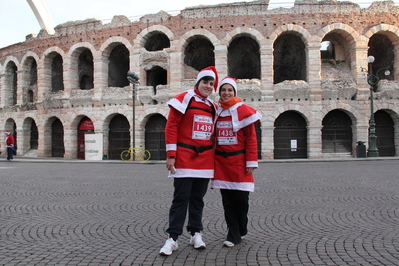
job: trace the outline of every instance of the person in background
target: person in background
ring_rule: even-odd
[[[253,172],[258,166],[257,137],[256,135],[255,124],[259,122],[262,116],[254,109],[242,103],[240,98],[236,97],[237,93],[237,84],[234,78],[226,77],[221,82],[219,92],[220,99],[217,114],[217,120],[215,124],[215,136],[216,140],[215,155],[215,175],[210,188],[220,188],[225,219],[227,226],[227,233],[226,240],[222,243],[227,247],[232,247],[241,242],[247,232],[249,204],[249,193],[254,191],[254,181]]]
[[[216,115],[216,104],[207,97],[216,91],[218,82],[217,72],[215,67],[207,67],[199,72],[194,89],[191,89],[177,95],[167,103],[170,109],[165,129],[165,135],[167,156],[166,167],[169,171],[169,177],[174,178],[174,191],[172,204],[169,213],[169,226],[166,231],[169,236],[164,245],[160,251],[160,255],[169,256],[174,251],[178,249],[178,237],[182,234],[186,216],[188,209],[188,219],[187,230],[191,235],[190,243],[196,249],[204,249],[206,246],[202,239],[202,216],[204,204],[203,198],[206,194],[210,179],[214,177],[214,164],[213,137],[214,123]]]
[[[13,160],[13,152],[14,142],[14,138],[10,131],[5,131],[6,139],[5,138],[7,153],[7,160],[9,161]]]

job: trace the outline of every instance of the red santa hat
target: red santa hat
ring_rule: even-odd
[[[215,93],[218,87],[218,77],[216,69],[214,66],[210,66],[210,67],[205,68],[201,70],[198,74],[196,82],[197,82],[203,78],[207,76],[213,77],[214,79],[214,87]]]
[[[5,131],[6,136],[7,135],[10,135],[11,132],[7,130],[8,131]]]
[[[237,95],[237,88],[236,79],[234,78],[229,77],[225,77],[224,80],[223,78],[220,84],[220,88],[221,87],[223,86],[221,85],[228,84],[232,85],[235,91],[236,97]]]

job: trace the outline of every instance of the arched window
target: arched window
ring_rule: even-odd
[[[170,42],[169,38],[163,33],[158,32],[154,33],[150,33],[151,36],[148,38],[144,46],[144,48],[148,51],[159,51],[170,47]]]
[[[302,80],[306,81],[306,75],[307,71],[306,66],[306,57],[305,46],[301,38],[292,34],[283,34],[277,38],[274,44],[274,49],[273,53],[274,59],[273,65],[274,71],[274,84],[282,82],[286,80]]]
[[[209,66],[215,66],[215,60],[214,47],[212,43],[207,39],[199,37],[196,38],[189,42],[185,49],[184,56],[184,61],[185,65],[192,68],[197,71],[199,71]],[[185,72],[185,78],[192,78],[197,76],[197,72],[190,74],[188,68]]]
[[[122,44],[115,47],[112,51],[109,57],[108,76],[108,87],[124,87],[129,85],[127,78],[127,73],[129,70],[129,50]]]
[[[261,79],[260,54],[260,48],[258,43],[252,38],[248,36],[242,36],[234,39],[231,43],[228,48],[228,75],[235,78],[240,79],[254,79],[252,78]]]

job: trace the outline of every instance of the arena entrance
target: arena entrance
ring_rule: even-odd
[[[65,150],[64,145],[64,131],[62,123],[59,119],[56,119],[52,124],[51,128],[52,130],[52,157],[64,157]]]
[[[294,111],[288,111],[281,114],[276,120],[274,126],[275,126],[274,133],[274,159],[306,158],[307,158],[307,125],[305,119],[298,113]]]
[[[93,134],[94,132],[94,126],[92,121],[87,117],[86,117],[82,119],[78,126],[78,147],[77,155],[78,159],[85,159],[85,134]]]
[[[151,157],[150,160],[166,160],[166,151],[165,136],[164,132],[166,124],[166,118],[159,114],[157,114],[150,117],[146,125],[145,130],[145,149],[151,153]]]
[[[122,115],[116,115],[111,121],[109,127],[109,142],[108,155],[108,159],[114,159],[121,160],[120,155],[122,151],[128,149],[130,144],[130,134],[129,130],[130,128],[128,120]]]
[[[375,113],[374,117],[375,117],[377,142],[377,148],[380,156],[395,156],[395,147],[394,134],[395,136],[394,127],[394,123],[390,115],[386,111],[380,110]]]
[[[352,122],[350,118],[347,114],[342,111],[338,110],[333,110],[326,115],[322,122],[323,127],[322,130],[322,153],[347,153],[352,154]]]

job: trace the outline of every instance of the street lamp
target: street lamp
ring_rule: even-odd
[[[387,76],[390,74],[389,67],[385,67],[378,70],[374,76],[372,69],[372,66],[375,60],[374,56],[369,55],[367,59],[369,67],[367,78],[367,81],[370,86],[370,105],[371,105],[370,109],[369,132],[369,145],[367,157],[378,157],[379,155],[378,149],[376,143],[377,136],[375,134],[375,125],[376,127],[374,116],[374,102],[373,104],[374,96],[374,87],[379,81],[379,72],[385,70],[384,74]]]
[[[129,71],[127,73],[127,77],[128,81],[132,84],[133,89],[132,93],[133,107],[132,116],[133,114],[132,129],[133,133],[132,140],[132,146],[134,149],[135,145],[135,107],[136,93],[137,89],[136,88],[136,84],[139,84],[139,78],[137,74],[133,72]],[[135,160],[135,156],[133,152],[133,156],[132,158],[133,162]]]

